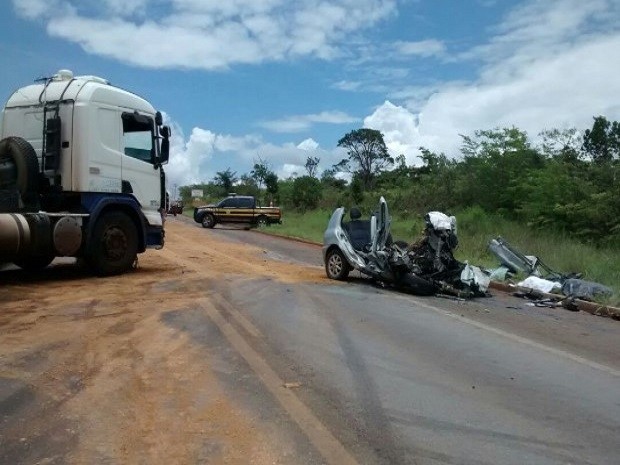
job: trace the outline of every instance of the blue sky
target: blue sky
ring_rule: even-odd
[[[393,155],[405,154],[409,164],[417,164],[420,145],[457,157],[461,134],[472,134],[475,130],[516,125],[534,137],[545,128],[590,127],[593,116],[601,114],[620,121],[620,0],[320,0],[13,0],[0,19],[0,96],[4,101],[14,89],[67,67],[77,74],[95,74],[109,79],[112,83],[142,95],[165,113],[173,129],[172,157],[168,169],[170,183],[180,185],[212,179],[216,172],[230,168],[240,174],[247,173],[260,157],[282,178],[303,174],[307,156],[319,156],[321,170],[329,167],[344,157],[336,142],[347,132],[364,126],[381,130]]]

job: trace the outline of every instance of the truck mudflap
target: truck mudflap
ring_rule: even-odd
[[[156,226],[146,225],[146,233],[145,242],[146,248],[155,249],[162,249],[164,245],[165,241],[165,230],[160,226]]]

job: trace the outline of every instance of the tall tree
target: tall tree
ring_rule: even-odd
[[[258,157],[258,161],[254,165],[252,170],[250,174],[255,181],[260,191],[264,183],[267,176],[270,172],[269,166],[266,161],[265,161],[260,157]]]
[[[320,158],[318,157],[313,157],[309,156],[306,161],[305,166],[307,172],[310,177],[316,177],[319,161],[320,163]]]
[[[279,187],[278,182],[278,176],[273,172],[269,172],[265,178],[265,185],[267,193],[269,197],[269,201],[273,201],[277,195]]]
[[[236,176],[236,171],[232,171],[229,167],[225,171],[217,172],[213,180],[214,184],[220,186],[224,194],[225,194],[231,191],[233,186],[239,180]]]
[[[592,157],[593,160],[598,163],[603,163],[620,158],[620,124],[616,121],[610,122],[603,115],[595,117],[592,129],[586,129],[584,135],[582,147],[585,153]]]
[[[393,165],[394,160],[389,154],[381,132],[373,129],[364,128],[350,131],[338,141],[338,146],[346,149],[348,157],[340,161],[335,167],[340,170],[351,173],[358,176],[366,190],[371,189],[376,175]]]

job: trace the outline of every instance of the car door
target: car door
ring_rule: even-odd
[[[391,219],[389,215],[387,204],[383,196],[380,199],[378,208],[375,214],[376,220],[376,228],[371,228],[373,233],[372,240],[372,253],[376,255],[376,254],[384,249],[390,232]]]

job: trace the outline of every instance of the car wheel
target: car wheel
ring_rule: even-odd
[[[264,228],[268,226],[269,225],[267,217],[263,216],[259,216],[256,222],[256,226],[259,228]]]
[[[338,280],[343,280],[347,278],[350,271],[351,271],[351,267],[344,256],[340,250],[334,248],[328,252],[326,259],[325,266],[327,277],[331,279]]]
[[[205,228],[213,228],[215,225],[215,220],[212,214],[205,214],[202,219],[201,225]]]

